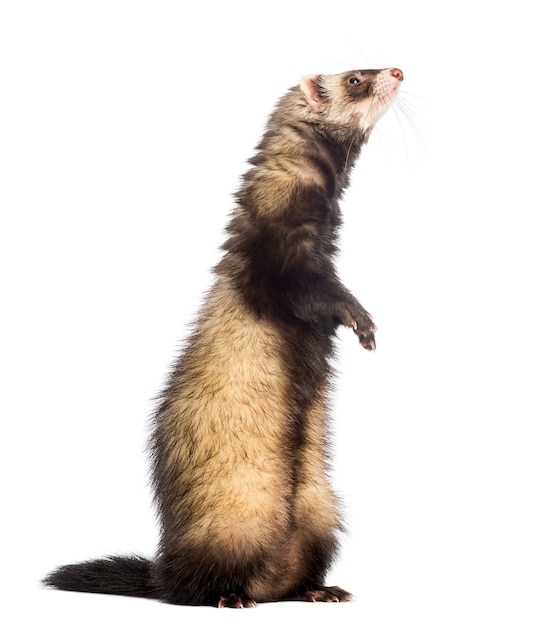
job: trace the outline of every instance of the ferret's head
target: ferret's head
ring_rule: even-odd
[[[307,75],[301,79],[300,88],[303,98],[300,102],[303,108],[303,116],[309,121],[316,123],[342,137],[348,138],[358,133],[364,136],[368,135],[378,120],[387,109],[395,97],[403,79],[403,72],[395,67],[381,70],[357,70],[331,75]]]

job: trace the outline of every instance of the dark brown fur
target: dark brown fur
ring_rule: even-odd
[[[216,279],[189,340],[165,390],[154,423],[152,442],[153,477],[161,528],[159,553],[153,562],[135,557],[118,557],[62,567],[45,579],[48,584],[65,589],[147,596],[178,604],[211,604],[219,606],[253,606],[255,602],[294,598],[316,601],[344,601],[351,596],[338,587],[324,587],[326,573],[337,552],[337,534],[342,527],[336,499],[327,482],[328,457],[327,396],[335,329],[341,324],[351,327],[365,349],[375,349],[374,327],[369,315],[339,280],[333,262],[341,218],[338,204],[354,163],[373,126],[393,98],[403,76],[399,69],[306,77],[279,102],[237,195],[237,205],[229,225],[224,257],[215,269]]]

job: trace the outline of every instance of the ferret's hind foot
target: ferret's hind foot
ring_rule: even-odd
[[[340,587],[334,586],[329,587],[321,586],[315,587],[317,588],[307,590],[300,594],[297,599],[310,602],[344,602],[351,601],[353,598],[351,594]]]
[[[232,593],[225,596],[219,596],[217,607],[220,608],[226,607],[231,608],[251,608],[256,606],[256,602],[252,599],[242,593],[238,594]]]

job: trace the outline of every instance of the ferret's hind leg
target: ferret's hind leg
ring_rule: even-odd
[[[254,578],[256,571],[263,569],[259,557],[236,564],[227,564],[225,559],[214,558],[204,546],[199,549],[188,550],[183,554],[164,554],[154,563],[154,588],[158,591],[157,595],[163,602],[179,605],[199,605],[219,607],[242,608],[254,607],[256,603],[246,591],[250,581]]]
[[[227,596],[221,596],[219,597],[217,606],[220,608],[226,607],[233,608],[251,608],[256,606],[256,602],[243,593],[235,594],[237,593],[232,593]]]
[[[344,602],[352,600],[353,598],[351,594],[340,587],[334,586],[329,587],[316,585],[314,588],[303,591],[292,599],[312,602]]]
[[[322,390],[316,397],[307,413],[308,425],[306,439],[300,451],[297,488],[293,516],[295,525],[305,558],[305,576],[294,595],[294,599],[316,602],[342,602],[351,600],[352,596],[340,587],[328,587],[324,585],[326,576],[338,552],[338,534],[343,527],[337,498],[327,480],[328,466],[327,462],[328,440],[326,391]]]

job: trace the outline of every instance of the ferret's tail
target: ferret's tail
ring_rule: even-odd
[[[139,556],[112,556],[101,559],[61,566],[49,574],[42,582],[47,586],[53,587],[61,590],[131,596],[150,598],[158,598],[158,594],[152,585],[151,567],[152,561]]]

